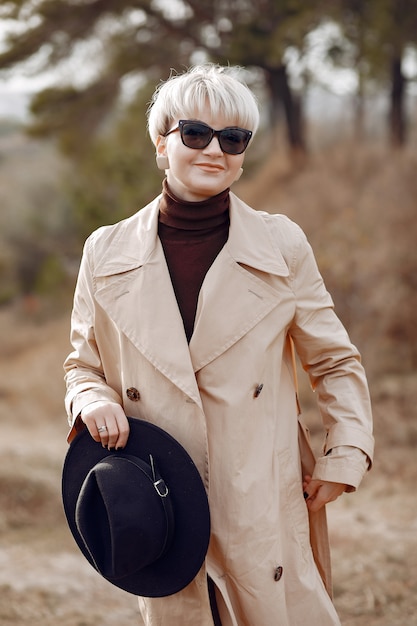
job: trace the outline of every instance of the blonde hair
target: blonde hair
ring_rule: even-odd
[[[182,74],[174,74],[166,81],[160,84],[155,91],[148,112],[148,130],[154,145],[159,134],[163,136],[171,129],[173,121],[182,118],[189,118],[194,116],[208,105],[213,116],[220,115],[230,120],[230,124],[245,128],[255,133],[259,124],[259,111],[256,99],[254,95],[240,76],[242,68],[236,67],[225,67],[214,64],[205,64],[192,67]]]

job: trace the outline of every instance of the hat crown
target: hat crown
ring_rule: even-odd
[[[109,580],[117,580],[131,575],[158,560],[169,547],[174,533],[174,516],[169,491],[161,477],[157,474],[152,460],[152,466],[137,457],[112,455],[104,458],[93,467],[87,475],[81,488],[76,506],[75,517],[78,530],[86,548],[97,570]]]

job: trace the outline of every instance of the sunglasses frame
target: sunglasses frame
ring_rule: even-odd
[[[206,123],[194,120],[186,120],[182,119],[178,121],[178,126],[168,131],[165,135],[165,137],[174,132],[179,131],[183,145],[191,149],[203,149],[207,147],[215,136],[218,138],[220,147],[223,152],[230,155],[241,155],[247,148],[253,133],[252,131],[235,126],[226,127],[220,130],[215,130]],[[184,142],[184,126],[187,124],[202,126],[210,131],[209,139],[205,145],[201,146],[191,146]],[[245,133],[246,135],[244,142],[244,148],[237,152],[231,152],[223,148],[222,141],[222,133],[231,130],[237,130]]]

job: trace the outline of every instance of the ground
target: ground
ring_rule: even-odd
[[[135,598],[102,580],[84,559],[70,536],[62,510],[60,495],[60,474],[65,453],[67,427],[63,409],[62,361],[68,350],[68,317],[41,321],[18,306],[0,312],[0,626],[139,626],[140,622]],[[335,603],[344,626],[417,626],[417,539],[416,460],[417,428],[416,421],[417,387],[415,374],[384,377],[372,384],[372,392],[376,424],[377,450],[375,465],[357,493],[343,496],[328,507],[328,513],[332,548]],[[307,421],[316,419],[308,399],[305,403]]]

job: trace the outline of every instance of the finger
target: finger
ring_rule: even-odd
[[[337,483],[323,482],[313,497],[308,500],[307,504],[309,508],[312,512],[316,512],[324,506],[330,502],[334,501],[343,493],[345,486],[341,484]]]
[[[86,422],[87,427],[93,439],[97,442],[103,443],[103,440],[106,440],[108,436],[107,427],[104,420],[99,421],[101,422]]]
[[[125,447],[129,434],[129,423],[123,410],[120,407],[120,410],[116,410],[110,414],[106,416],[107,437],[102,438],[102,443],[104,443],[108,449],[121,449]]]
[[[129,436],[130,430],[129,423],[125,414],[123,414],[118,416],[117,420],[118,430],[118,437],[115,443],[115,449],[123,449],[126,445]]]
[[[304,483],[303,482],[304,498],[307,500],[313,500],[316,496],[317,492],[321,485],[321,481],[313,480],[310,475],[306,475]]]
[[[128,421],[121,406],[115,403],[110,403],[102,401],[98,401],[86,406],[81,413],[81,418],[86,425],[93,439],[107,448],[121,447],[125,445],[128,435]]]
[[[305,499],[309,498],[309,494],[307,490],[308,486],[310,483],[312,479],[310,475],[305,475],[304,478],[302,485],[303,489],[303,494]]]
[[[102,430],[100,433],[100,439],[103,446],[109,449],[121,449],[125,447],[130,431],[128,419],[121,408],[120,411],[115,411],[107,415],[105,420],[106,430]]]
[[[315,512],[319,511],[327,502],[325,498],[322,497],[324,496],[320,493],[321,489],[319,489],[316,493],[315,495],[309,497],[306,502],[307,502],[307,506],[310,511]]]
[[[81,418],[87,427],[91,436],[96,442],[100,442],[108,436],[106,429],[106,419],[107,411],[100,407],[102,403],[96,402],[84,408],[81,414]]]
[[[104,447],[108,447],[109,439],[110,435],[109,431],[109,427],[107,424],[107,420],[105,420],[101,419],[99,423],[97,421],[96,425],[96,429],[98,434],[98,441],[101,442],[102,446]]]
[[[119,438],[119,429],[118,422],[116,418],[112,413],[108,413],[105,419],[105,423],[101,427],[97,425],[97,429],[99,433],[102,445],[110,450],[115,448],[117,442]]]

